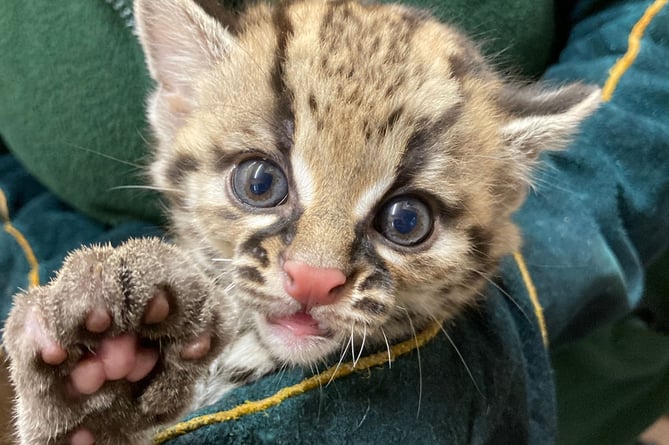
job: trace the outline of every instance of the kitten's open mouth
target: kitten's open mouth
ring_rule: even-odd
[[[260,338],[274,357],[288,364],[300,366],[308,365],[322,359],[335,350],[339,344],[335,339],[335,333],[328,327],[326,322],[321,321],[304,311],[287,315],[280,315],[268,316],[259,314],[257,327]]]
[[[298,312],[291,315],[279,317],[271,317],[267,318],[267,322],[273,327],[285,330],[296,337],[303,337],[307,336],[324,337],[328,336],[328,332],[319,326],[319,322],[310,315],[304,312]]]

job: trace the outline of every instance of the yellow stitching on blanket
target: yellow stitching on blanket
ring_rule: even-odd
[[[415,337],[392,346],[389,352],[382,352],[361,358],[355,365],[351,362],[332,367],[321,373],[306,379],[294,385],[281,389],[273,395],[264,399],[256,401],[248,401],[229,410],[201,416],[179,423],[160,432],[154,437],[154,444],[161,444],[169,440],[188,433],[205,426],[238,419],[243,416],[264,411],[281,403],[286,399],[300,395],[306,392],[323,386],[331,381],[351,374],[355,372],[364,370],[384,364],[421,347],[437,335],[442,328],[441,323],[434,323]]]
[[[626,52],[609,71],[609,76],[602,90],[602,100],[606,102],[610,101],[617,86],[621,78],[630,66],[634,63],[639,51],[642,37],[648,26],[653,19],[666,4],[668,0],[657,0],[648,7],[643,15],[634,26],[628,37],[628,49]]]
[[[535,312],[539,325],[544,345],[548,347],[549,340],[542,306],[541,306],[536,289],[522,254],[519,251],[514,253],[514,258],[520,271],[524,283]]]
[[[12,225],[9,215],[7,200],[4,192],[0,189],[0,217],[3,221],[4,229],[9,235],[13,237],[22,249],[30,268],[28,276],[28,282],[30,287],[39,286],[39,264],[29,243],[22,233]]]

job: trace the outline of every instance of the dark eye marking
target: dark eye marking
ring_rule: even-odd
[[[365,292],[372,289],[376,289],[389,290],[392,286],[392,279],[389,273],[386,269],[377,269],[375,272],[365,278],[358,286],[358,291]]]
[[[294,33],[293,25],[289,17],[288,9],[290,8],[290,2],[277,2],[275,6],[272,18],[277,37],[277,45],[274,62],[274,66],[271,72],[270,83],[276,95],[276,101],[274,113],[274,128],[276,136],[277,149],[287,156],[292,146],[294,114],[292,107],[292,101],[293,94],[289,89],[285,81],[285,63],[287,59],[286,52]],[[288,127],[285,123],[289,123]]]
[[[260,245],[261,239],[257,237],[252,237],[241,245],[240,249],[243,254],[246,254],[258,260],[263,268],[269,267],[269,260],[267,250]]]
[[[230,167],[234,165],[237,160],[238,153],[227,151],[220,147],[221,146],[216,145],[212,151],[211,162],[217,172],[222,172],[227,171]]]
[[[359,300],[355,301],[353,305],[354,308],[362,311],[368,313],[375,315],[381,315],[385,314],[387,310],[387,306],[380,302],[374,300],[368,297],[366,297]]]
[[[247,266],[244,266],[237,268],[236,272],[239,278],[256,283],[261,285],[265,285],[265,280],[263,276],[260,271],[253,267]]]
[[[395,189],[403,187],[407,185],[416,177],[420,176],[426,165],[430,164],[435,144],[438,144],[441,137],[446,132],[457,122],[463,111],[463,104],[457,103],[435,118],[423,119],[418,120],[412,134],[407,140],[406,147],[396,171],[397,178],[393,187]]]
[[[266,208],[278,206],[284,202],[288,194],[288,181],[283,171],[275,164],[269,160],[258,158],[252,158],[242,162],[232,171],[232,186],[233,192],[239,201],[252,207],[259,208]]]
[[[257,260],[262,268],[267,268],[270,263],[270,258],[267,250],[261,245],[265,240],[274,237],[278,237],[283,241],[285,245],[289,245],[294,236],[296,228],[296,223],[300,216],[302,211],[300,208],[295,208],[290,216],[282,218],[270,225],[253,233],[248,239],[240,244],[239,249],[239,255],[247,255]]]

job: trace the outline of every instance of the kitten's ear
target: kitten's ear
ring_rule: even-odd
[[[197,4],[191,0],[136,0],[134,10],[137,32],[145,54],[150,75],[158,84],[157,99],[156,107],[165,107],[174,114],[173,118],[178,118],[189,112],[195,104],[193,81],[203,71],[226,57],[234,39],[218,21],[209,15]]]
[[[512,148],[524,153],[532,159],[536,158],[541,151],[562,149],[569,141],[581,122],[596,110],[600,102],[600,91],[598,87],[576,83],[555,89],[541,89],[536,86],[516,87],[510,87],[505,90],[500,99],[501,107],[510,114],[511,118],[502,128],[502,135]]]

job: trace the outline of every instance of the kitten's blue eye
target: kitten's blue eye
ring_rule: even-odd
[[[277,165],[270,161],[258,158],[252,158],[244,161],[237,166],[233,173],[232,184],[233,191],[236,197],[242,202],[250,206],[264,208],[276,206],[284,202],[288,193],[288,184],[284,173]]]
[[[387,239],[396,244],[403,246],[414,246],[422,242],[431,234],[433,226],[433,220],[431,212],[429,208],[424,202],[417,198],[412,196],[398,196],[385,203],[375,218],[375,228]]]

